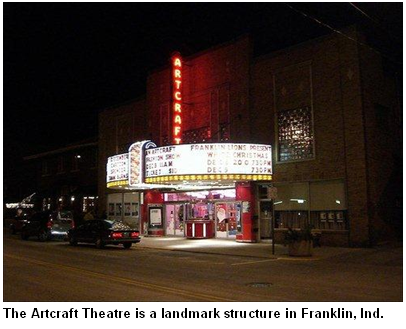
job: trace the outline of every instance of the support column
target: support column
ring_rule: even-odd
[[[256,216],[256,190],[255,192],[256,187],[254,182],[243,182],[236,184],[236,201],[240,201],[242,203],[241,212],[241,217],[242,231],[236,235],[236,242],[250,242],[250,243],[258,241],[258,216]]]

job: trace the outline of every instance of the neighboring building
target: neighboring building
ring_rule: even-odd
[[[402,234],[401,194],[402,162],[402,117],[395,79],[383,65],[380,56],[369,48],[339,35],[333,34],[257,58],[252,57],[249,37],[244,37],[183,59],[182,74],[182,116],[177,124],[173,112],[174,100],[173,73],[170,66],[149,73],[146,100],[136,100],[122,106],[103,111],[99,116],[99,185],[100,209],[107,209],[109,217],[122,218],[142,229],[144,234],[186,235],[186,220],[196,217],[213,221],[215,236],[236,238],[240,241],[254,241],[271,238],[274,232],[276,241],[281,241],[287,227],[298,228],[310,224],[322,232],[322,243],[327,245],[364,246],[393,239]],[[150,140],[161,146],[174,144],[174,127],[180,123],[182,144],[208,143],[258,143],[273,146],[273,177],[252,177],[244,183],[243,179],[231,180],[223,175],[216,177],[214,190],[188,191],[188,183],[175,183],[182,191],[174,189],[175,185],[139,188],[124,183],[106,188],[106,164],[109,156],[126,153],[133,142]],[[162,205],[163,223],[152,229],[150,205]],[[345,32],[356,40],[366,41],[354,27]],[[244,224],[251,231],[251,235],[242,236]],[[218,214],[225,212],[227,228]],[[169,177],[157,178],[161,183]]]
[[[35,182],[35,198],[37,208],[48,209],[66,209],[73,210],[76,216],[80,217],[86,212],[97,210],[98,199],[97,192],[98,152],[97,148],[98,144],[96,140],[92,139],[69,145],[65,147],[50,151],[24,157],[27,170],[30,170],[32,178]]]
[[[124,193],[121,191],[110,191],[107,201],[106,180],[106,167],[108,157],[118,154],[128,152],[130,145],[136,141],[145,139],[147,134],[146,118],[145,103],[145,99],[138,99],[113,108],[106,109],[99,114],[99,163],[98,178],[99,206],[100,204],[99,215],[108,210],[106,208],[107,202],[117,204],[116,210],[109,210],[109,218],[124,219],[124,215],[127,220],[134,222],[139,219],[139,210],[135,209],[126,215],[123,211],[125,203],[130,203],[131,207],[139,208],[139,193],[127,191],[129,193]]]

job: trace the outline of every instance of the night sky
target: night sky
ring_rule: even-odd
[[[97,115],[100,109],[145,95],[147,71],[167,64],[170,53],[178,49],[184,56],[189,55],[250,32],[254,42],[254,55],[259,55],[333,32],[282,4],[245,4],[241,3],[211,4],[137,4],[82,3],[56,4],[4,3],[4,175],[12,174],[23,156],[64,146],[70,143],[97,136]],[[294,8],[313,16],[336,29],[356,23],[364,29],[373,45],[396,61],[402,62],[402,3],[356,4],[365,14],[352,7],[350,3],[322,4],[291,3]]]

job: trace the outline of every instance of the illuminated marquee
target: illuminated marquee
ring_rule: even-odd
[[[179,54],[175,53],[171,58],[172,66],[172,119],[172,136],[173,144],[180,144],[182,140],[182,86],[183,81],[182,74],[182,60]]]
[[[110,188],[127,186],[143,188],[143,184],[144,162],[143,158],[145,149],[152,147],[156,147],[156,144],[150,141],[140,141],[132,144],[129,148],[129,152],[127,153],[116,155],[108,158],[107,167],[107,187]]]
[[[129,154],[127,153],[122,154],[116,155],[108,158],[107,167],[107,182],[108,186],[114,186],[120,182],[119,186],[125,184],[128,182],[128,177],[129,169],[128,171],[129,161]]]
[[[207,181],[222,180],[229,181],[272,180],[272,151],[270,145],[256,144],[228,143],[213,143],[209,144],[195,144],[173,145],[145,150],[145,183],[157,183],[163,184],[167,183],[181,183],[185,181]]]
[[[129,186],[135,186],[139,185],[143,183],[143,173],[144,169],[143,164],[143,153],[144,149],[147,149],[151,147],[156,147],[156,144],[150,141],[143,141],[137,142],[132,144],[129,148]]]

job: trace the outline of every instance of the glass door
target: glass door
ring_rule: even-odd
[[[165,206],[166,210],[165,214],[166,222],[165,227],[166,231],[166,235],[175,235],[175,205],[167,205]]]
[[[184,236],[184,211],[185,205],[183,204],[168,204],[165,206],[166,210],[165,214],[166,216],[166,235],[175,236]]]
[[[234,238],[237,233],[237,224],[240,223],[240,215],[241,217],[240,204],[237,202],[217,202],[215,205],[216,227],[216,237],[221,238]]]
[[[174,235],[177,236],[184,236],[185,227],[184,223],[185,217],[184,219],[185,209],[185,205],[183,204],[175,204],[174,207],[174,230],[175,228]]]
[[[272,237],[272,201],[260,201],[260,232],[260,238],[263,239],[271,239]]]

